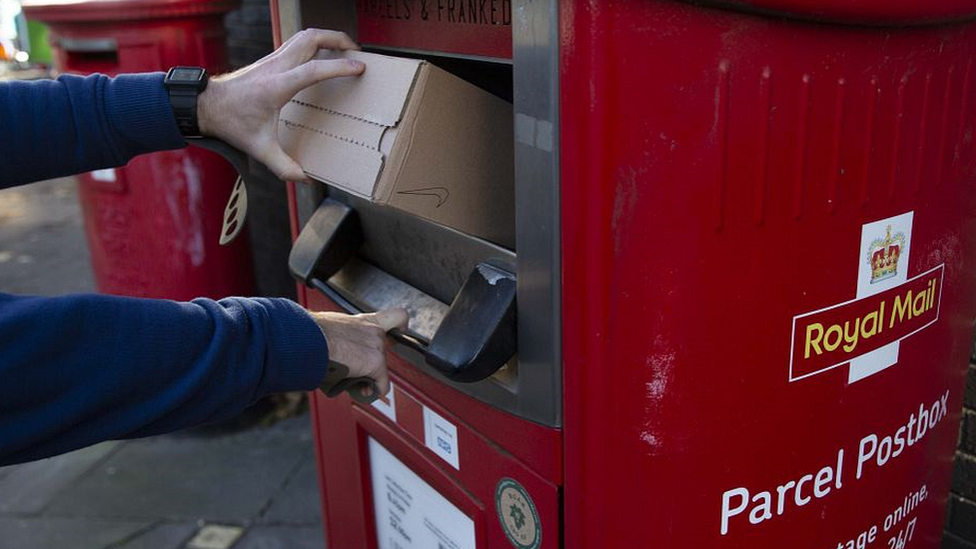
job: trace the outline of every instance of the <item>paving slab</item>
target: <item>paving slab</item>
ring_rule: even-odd
[[[205,521],[240,525],[254,530],[235,544],[233,549],[257,547],[299,549],[324,547],[314,471],[310,422],[307,416],[229,434],[218,430],[187,431],[153,439],[109,443],[55,458],[0,469],[0,549],[52,548],[91,549],[184,549]],[[0,293],[54,295],[95,290],[74,179],[65,178],[0,191]],[[255,522],[269,514],[283,524]],[[286,270],[281,270],[283,284],[289,279]]]
[[[186,545],[187,549],[229,549],[241,538],[245,531],[243,527],[234,525],[207,524],[201,528],[191,540]]]
[[[110,549],[182,549],[186,543],[196,532],[198,528],[195,522],[185,522],[183,523],[159,523],[129,540],[119,545],[113,545]]]
[[[316,466],[312,448],[309,447],[307,457],[293,476],[289,479],[281,492],[274,496],[270,507],[261,519],[261,523],[316,526],[322,524],[322,518]]]
[[[33,462],[5,467],[0,470],[3,474],[0,478],[0,513],[7,514],[29,515],[39,513],[61,492],[77,481],[86,473],[118,447],[119,442],[111,441],[59,456]]]
[[[273,526],[256,526],[249,529],[243,538],[232,549],[325,549],[325,544],[323,530],[319,527]]]
[[[62,493],[49,509],[50,514],[61,516],[128,518],[180,519],[238,522],[255,520],[309,451],[309,441],[296,431],[279,425],[288,421],[309,421],[306,417],[287,421],[270,428],[256,427],[244,432],[215,437],[167,436],[128,442],[82,480]]]
[[[18,518],[0,517],[0,544],[5,549],[69,548],[74,549],[104,549],[125,540],[151,524],[147,521],[93,521],[89,519],[52,518],[48,517]]]
[[[80,207],[77,200],[77,190],[74,178],[62,178],[0,191],[0,292],[16,294],[49,295],[94,291],[95,285],[91,270]]]

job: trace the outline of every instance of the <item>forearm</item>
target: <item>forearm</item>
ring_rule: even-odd
[[[122,166],[137,154],[183,147],[185,143],[175,122],[162,81],[163,73],[122,75],[113,79],[103,75],[84,77],[65,75],[55,80],[19,81],[0,84],[0,188],[107,167]]]
[[[0,294],[0,425],[0,465],[42,458],[110,439],[153,435],[232,416],[269,392],[314,389],[326,373],[328,354],[324,337],[315,322],[299,306],[282,299],[253,299],[199,300],[189,303],[90,295],[55,298],[17,297]]]

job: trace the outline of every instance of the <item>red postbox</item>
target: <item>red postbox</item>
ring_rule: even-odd
[[[124,167],[94,171],[77,177],[91,259],[98,289],[104,293],[177,299],[247,295],[254,289],[248,241],[243,237],[228,246],[219,246],[224,206],[236,180],[236,172],[227,162],[207,150],[191,148],[136,157]],[[26,16],[50,24],[57,68],[64,72],[83,74],[164,71],[174,65],[200,65],[215,73],[227,69],[222,16],[237,5],[234,1],[142,0],[64,2],[40,0],[25,3]]]
[[[397,282],[449,305],[451,261],[468,253],[509,257],[518,267],[518,355],[494,377],[460,384],[437,374],[411,349],[396,345],[391,357],[395,389],[390,402],[370,406],[313,396],[327,538],[332,549],[411,547],[494,548],[936,548],[940,544],[976,305],[976,192],[976,95],[976,2],[750,1],[710,6],[672,1],[542,2],[272,2],[281,38],[303,26],[342,27],[373,51],[424,57],[491,90],[508,90],[515,108],[516,249],[477,251],[476,238],[457,243],[436,227],[414,229],[396,214],[351,200],[365,227],[360,261],[329,279],[331,291],[363,304],[415,303]],[[299,231],[323,196],[345,200],[322,185],[293,191],[294,230]],[[405,255],[384,249],[384,223],[435,248]],[[313,308],[335,308],[317,289],[304,288],[304,300]],[[491,18],[504,4],[512,16]]]

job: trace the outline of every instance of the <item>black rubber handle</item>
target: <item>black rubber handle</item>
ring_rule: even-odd
[[[232,165],[247,183],[248,174],[250,173],[248,155],[242,151],[220,140],[213,138],[201,137],[203,138],[191,138],[187,140],[188,144],[203,148],[216,153],[232,164]]]
[[[516,278],[509,267],[501,263],[482,262],[472,271],[456,297],[430,343],[394,329],[389,333],[395,340],[423,354],[427,363],[453,381],[470,382],[482,380],[494,373],[514,355],[517,343],[516,328]],[[328,284],[327,280],[354,256],[364,240],[356,211],[346,204],[326,197],[307,223],[293,246],[289,259],[289,267],[294,276],[308,285],[321,291],[350,314],[363,312]]]
[[[364,404],[369,404],[380,398],[380,392],[374,380],[368,377],[349,377],[350,372],[348,367],[335,361],[330,361],[328,367],[326,375],[319,387],[328,397],[335,397],[346,391],[353,399]],[[361,389],[367,386],[370,390],[369,395],[363,395]]]

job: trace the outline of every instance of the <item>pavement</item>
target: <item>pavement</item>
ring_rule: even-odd
[[[53,458],[0,469],[0,546],[4,549],[68,548],[80,549],[324,549],[311,431],[307,414],[263,426],[199,429],[132,441],[112,441]],[[0,191],[0,293],[47,295],[94,291],[74,182],[70,179],[63,179]]]
[[[95,291],[81,215],[73,179],[65,178],[0,191],[0,292],[17,294],[50,295]]]

